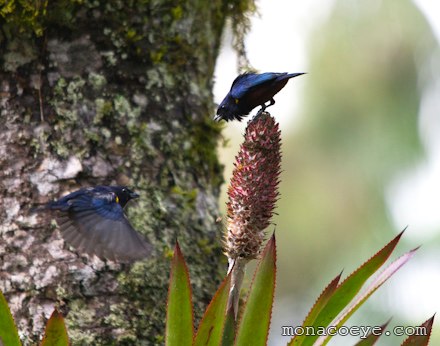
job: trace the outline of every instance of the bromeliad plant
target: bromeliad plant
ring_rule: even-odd
[[[276,243],[274,234],[263,248],[263,243],[267,237],[266,230],[270,223],[279,193],[278,189],[281,159],[279,126],[268,112],[263,112],[249,122],[245,132],[244,141],[236,158],[233,174],[228,192],[229,200],[227,204],[227,222],[225,240],[225,251],[229,264],[228,273],[208,306],[196,332],[194,327],[189,274],[182,254],[177,243],[174,251],[168,297],[166,332],[166,346],[237,345],[266,345],[269,331],[275,289],[276,273]],[[389,278],[411,258],[417,249],[409,251],[391,263],[366,285],[366,281],[381,268],[394,250],[403,232],[392,240],[342,282],[341,274],[335,277],[320,295],[302,324],[301,328],[311,327],[315,330],[330,328],[334,331],[338,330],[357,309]],[[239,295],[247,263],[254,258],[259,260],[244,307],[239,311]],[[332,336],[315,336],[295,335],[287,345],[326,345]],[[401,345],[428,345],[434,316],[420,326],[425,330],[425,335],[409,336]],[[376,331],[360,341],[357,345],[362,346],[374,345],[387,326],[387,322],[380,327],[380,332]]]
[[[191,296],[190,281],[186,265],[178,244],[176,245],[172,265],[169,290],[166,335],[166,345],[171,346],[179,345],[207,346],[221,345],[225,346],[266,345],[269,329],[274,294],[276,271],[276,246],[275,237],[271,236],[262,253],[244,307],[238,320],[229,304],[229,299],[233,285],[231,273],[226,276],[207,308],[196,332],[194,330]],[[314,336],[296,335],[286,345],[326,345],[335,333],[362,304],[389,278],[412,257],[416,250],[409,251],[391,263],[370,282],[361,293],[359,293],[368,279],[380,269],[392,253],[401,237],[402,232],[344,280],[340,282],[341,274],[337,275],[322,292],[299,329],[313,328],[316,332],[327,330],[332,331],[332,335],[322,336]],[[433,316],[417,328],[424,331],[423,335],[409,336],[401,345],[409,345],[424,346],[428,344],[434,318]],[[358,342],[356,346],[365,346],[374,345],[386,329],[388,321],[377,330]]]

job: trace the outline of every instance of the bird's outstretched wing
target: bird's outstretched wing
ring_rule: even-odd
[[[81,193],[66,201],[69,205],[68,209],[64,211],[60,208],[60,212],[57,218],[63,237],[67,242],[79,250],[90,254],[94,254],[101,258],[104,258],[121,261],[127,261],[138,260],[147,257],[151,254],[152,248],[137,231],[135,231],[124,214],[123,209],[120,204],[116,203],[111,193],[96,194]]]

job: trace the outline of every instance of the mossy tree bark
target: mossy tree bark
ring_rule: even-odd
[[[42,334],[45,321],[56,305],[64,314],[72,344],[92,345],[161,344],[163,340],[169,261],[175,239],[179,239],[190,268],[197,317],[212,296],[226,266],[221,254],[220,229],[217,223],[219,186],[222,182],[222,168],[217,159],[216,146],[220,128],[211,121],[213,110],[211,88],[214,67],[226,18],[243,14],[253,5],[248,1],[129,1],[77,1],[64,0],[56,2],[11,1],[0,10],[0,99],[1,115],[0,142],[0,288],[6,296],[25,344],[35,344]],[[77,188],[98,184],[128,185],[141,194],[141,198],[128,209],[130,221],[156,248],[153,258],[130,265],[106,262],[79,254],[65,244],[49,215],[35,215],[29,212],[31,206],[49,201]]]

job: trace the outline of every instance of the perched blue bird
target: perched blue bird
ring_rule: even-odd
[[[245,73],[238,76],[234,81],[229,92],[219,106],[214,120],[218,121],[223,120],[227,121],[236,119],[241,121],[243,117],[249,114],[256,106],[262,106],[258,113],[263,112],[266,108],[275,104],[274,95],[278,93],[287,83],[289,79],[305,73],[274,73],[268,72],[263,74],[249,73]],[[269,101],[268,105],[265,104]]]
[[[56,201],[50,202],[42,209],[57,211],[56,219],[64,239],[70,244],[79,250],[89,254],[94,254],[101,258],[122,261],[130,261],[137,260],[147,257],[151,254],[152,246],[133,228],[124,214],[123,209],[130,200],[140,196],[126,187],[118,186],[98,186],[80,189],[65,196]]]

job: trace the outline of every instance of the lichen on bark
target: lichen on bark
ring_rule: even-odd
[[[146,345],[163,343],[163,336],[170,253],[177,237],[188,262],[193,283],[194,301],[198,318],[213,293],[222,273],[221,232],[217,223],[219,186],[222,182],[222,168],[217,159],[216,147],[221,128],[212,122],[212,78],[225,20],[233,14],[236,21],[251,8],[252,1],[216,2],[186,1],[176,3],[172,1],[87,1],[62,0],[52,3],[43,0],[38,11],[29,11],[33,1],[11,1],[0,17],[0,115],[3,126],[0,130],[0,259],[0,287],[9,302],[25,344],[35,343],[42,334],[43,326],[55,305],[65,314],[69,333],[74,345]],[[78,187],[98,184],[127,184],[141,194],[141,199],[128,210],[130,221],[156,248],[152,259],[129,265],[105,262],[79,254],[65,245],[49,215],[36,215],[29,212],[31,206],[46,202]]]

